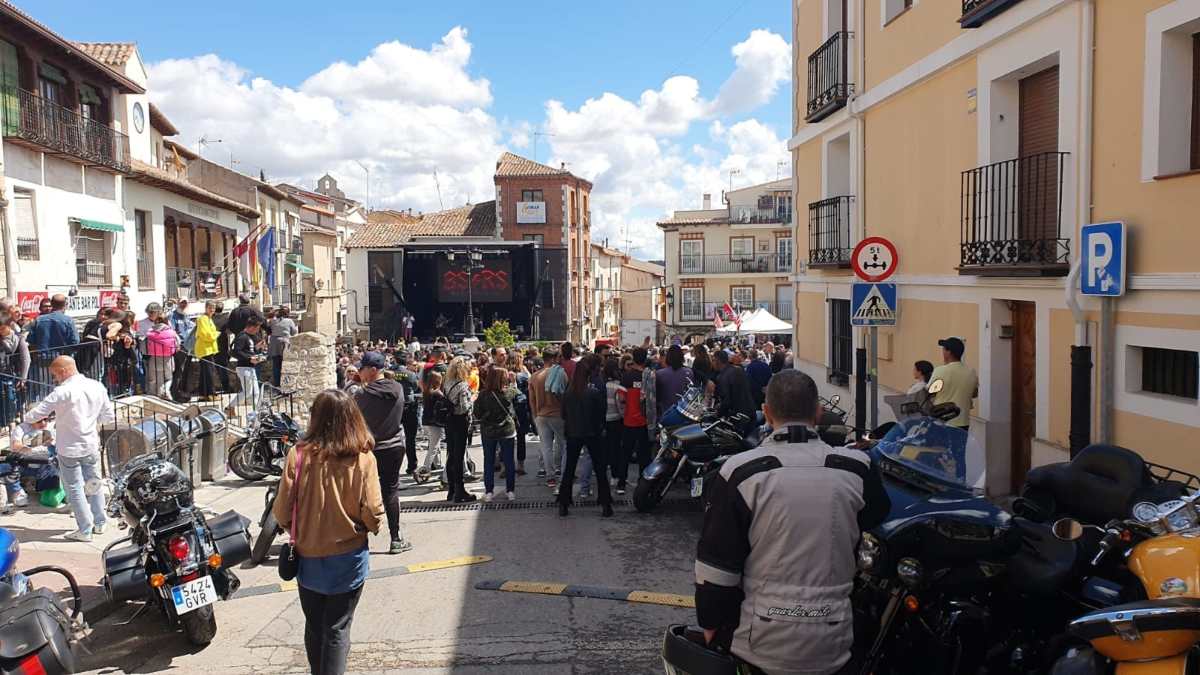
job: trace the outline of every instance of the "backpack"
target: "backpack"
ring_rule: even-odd
[[[433,420],[437,426],[445,427],[449,425],[450,419],[453,412],[454,406],[445,395],[431,397],[431,401]]]

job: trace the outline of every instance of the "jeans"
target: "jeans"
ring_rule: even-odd
[[[607,445],[609,465],[612,477],[621,482],[626,482],[626,477],[618,473],[618,467],[626,465],[620,460],[623,456],[623,420],[619,419],[606,421],[604,439]]]
[[[271,357],[272,369],[272,376],[271,381],[273,386],[278,389],[281,385],[283,355],[279,354]]]
[[[174,360],[173,356],[147,356],[145,361],[146,365],[146,393],[149,395],[162,397],[166,396],[162,390],[164,386],[171,377],[173,372]]]
[[[551,479],[555,472],[555,461],[565,453],[565,423],[562,418],[540,416],[533,418],[538,430],[542,469]]]
[[[447,442],[447,449],[446,474],[450,492],[452,496],[465,494],[464,473],[469,421],[468,416],[464,415],[451,415],[449,423],[445,430]]]
[[[526,440],[531,424],[530,413],[527,403],[519,403],[515,406],[517,431],[516,442],[516,458],[518,465],[522,467],[527,455]]]
[[[429,470],[435,460],[441,463],[440,443],[444,435],[444,430],[442,427],[433,425],[423,425],[428,439],[427,452],[424,461],[422,465],[424,469]],[[445,467],[443,463],[442,471],[443,481],[445,478]]]
[[[253,367],[238,366],[236,371],[241,390],[231,405],[237,406],[247,402],[252,409],[257,409],[259,394],[257,369]]]
[[[494,473],[491,469],[495,466],[496,458],[498,451],[505,468],[505,486],[506,492],[513,492],[515,488],[514,438],[489,439],[485,438],[482,441],[484,457],[484,469],[483,473],[485,492],[489,494],[493,492],[494,484]]]
[[[636,460],[639,470],[639,475],[651,461],[650,452],[650,441],[646,426],[633,427],[623,426],[622,445],[622,454],[617,465],[618,480],[627,480],[628,465]]]
[[[346,670],[346,664],[350,646],[350,628],[363,586],[346,593],[326,595],[299,586],[299,595],[305,619],[304,641],[311,672],[315,675],[342,675]]]
[[[402,539],[400,534],[399,511],[400,469],[404,459],[403,449],[398,448],[375,450],[374,454],[376,459],[382,499],[385,508],[390,536],[393,541]]]
[[[558,503],[568,505],[572,504],[572,490],[576,464],[580,457],[582,449],[586,448],[591,461],[588,463],[596,470],[598,499],[600,505],[611,505],[612,501],[610,487],[607,478],[607,458],[606,445],[604,439],[600,437],[589,438],[567,438],[567,445],[568,450],[563,469],[562,481],[559,488]],[[589,466],[588,473],[592,470]]]
[[[86,481],[94,478],[100,480],[100,456],[98,452],[84,457],[66,457],[59,454],[57,458],[61,483],[67,494],[68,501],[80,532],[90,533],[94,526],[103,526],[106,522],[104,494],[100,491],[92,495],[86,495],[84,490]]]

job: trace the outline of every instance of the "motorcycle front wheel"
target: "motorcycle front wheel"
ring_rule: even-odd
[[[179,617],[186,637],[191,644],[199,646],[207,646],[215,637],[217,627],[214,605],[208,605],[192,611]]]
[[[655,509],[665,496],[670,487],[670,476],[665,476],[652,480],[640,479],[634,491],[633,503],[637,512],[647,513]]]
[[[268,557],[271,547],[280,530],[279,526],[273,513],[268,512],[265,517],[261,530],[254,542],[251,553],[251,561],[256,565],[262,564]]]
[[[253,468],[252,453],[254,446],[248,443],[243,439],[235,443],[229,454],[228,463],[231,470],[242,479],[250,481],[264,480],[268,474]]]

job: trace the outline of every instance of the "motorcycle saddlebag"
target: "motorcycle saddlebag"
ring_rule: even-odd
[[[57,597],[48,589],[37,589],[29,593],[11,598],[0,605],[0,672],[43,672],[52,674],[77,672],[76,658],[70,647],[71,624],[67,614]]]
[[[141,561],[140,549],[132,544],[107,550],[103,555],[103,562],[105,570],[104,587],[110,602],[119,602],[144,598],[150,590],[145,569]]]
[[[664,637],[662,655],[664,670],[670,675],[737,675],[739,671],[739,661],[736,657],[713,650],[704,644],[703,633],[697,628],[676,624],[668,627]]]
[[[250,558],[251,548],[251,539],[248,531],[249,519],[232,510],[214,518],[207,520],[217,551],[222,556],[222,568],[230,568],[239,564]]]

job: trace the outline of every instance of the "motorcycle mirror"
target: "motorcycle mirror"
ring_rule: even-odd
[[[927,392],[931,394],[936,394],[943,390],[944,386],[944,381],[940,379],[930,382],[927,388]]]
[[[1063,518],[1053,523],[1052,528],[1052,532],[1055,537],[1063,541],[1075,541],[1082,537],[1084,529],[1082,523],[1072,518]]]

